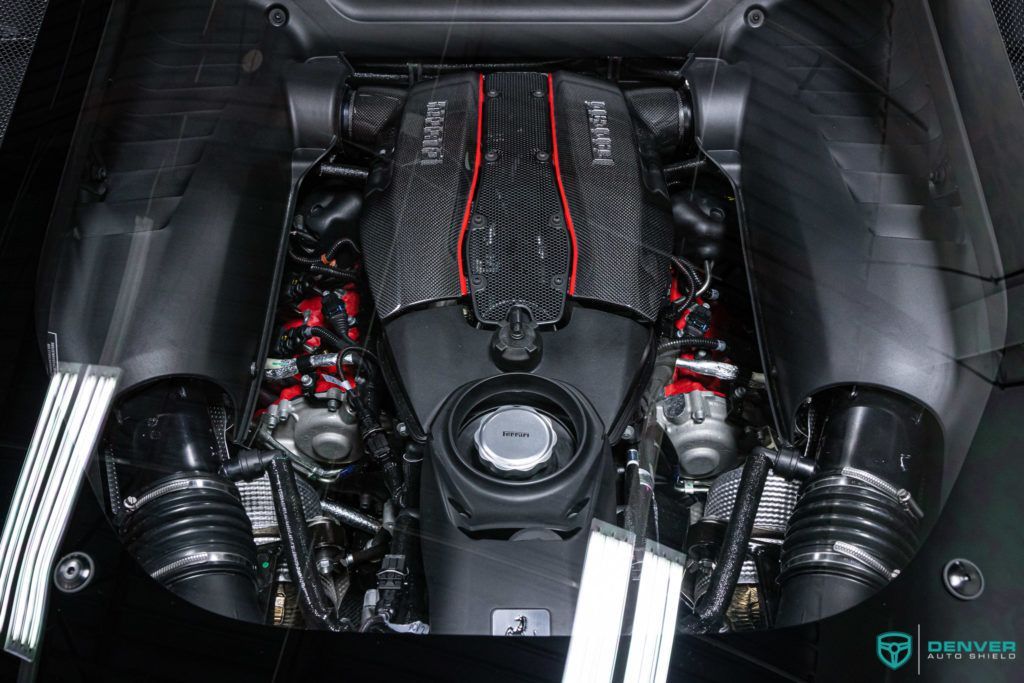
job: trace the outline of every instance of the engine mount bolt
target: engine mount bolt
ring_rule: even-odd
[[[485,154],[485,160],[489,162],[497,161],[501,153],[497,150],[488,150]]]
[[[945,587],[952,595],[958,599],[967,601],[976,599],[981,595],[985,587],[984,577],[977,565],[970,561],[962,558],[956,558],[947,563],[943,569],[942,576]]]
[[[273,6],[268,10],[267,17],[269,24],[276,28],[283,27],[289,21],[289,15],[286,9],[280,6]]]
[[[72,552],[62,558],[56,565],[53,578],[56,586],[62,593],[75,593],[85,588],[91,581],[94,574],[94,563],[90,556],[81,552]]]
[[[746,23],[752,28],[758,28],[764,25],[766,17],[765,11],[759,7],[753,7],[747,11],[745,18]]]

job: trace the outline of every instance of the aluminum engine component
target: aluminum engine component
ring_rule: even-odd
[[[497,474],[504,476],[526,477],[538,471],[546,465],[551,458],[557,439],[557,435],[549,418],[529,406],[506,406],[496,410],[481,421],[474,438],[478,454],[483,464]]]
[[[737,438],[735,428],[727,423],[728,406],[725,398],[707,391],[695,391],[668,397],[657,405],[657,419],[676,452],[682,478],[693,479],[707,478],[735,466],[737,458]]]
[[[332,411],[324,407],[312,405],[302,397],[283,401],[270,408],[276,408],[271,415],[278,421],[273,433],[274,439],[287,449],[300,453],[319,462],[334,465],[348,464],[361,458],[363,454],[357,417],[345,401],[337,410]]]

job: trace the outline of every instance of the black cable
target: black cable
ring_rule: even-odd
[[[659,354],[665,351],[686,348],[701,349],[711,351],[723,351],[727,348],[725,342],[719,339],[702,338],[694,337],[684,337],[675,339],[668,340],[659,344],[658,349]]]
[[[309,271],[314,274],[325,276],[329,278],[336,279],[346,282],[358,282],[358,273],[353,270],[344,270],[323,264],[321,260],[317,259],[317,262],[309,266]]]
[[[342,247],[347,247],[354,253],[358,255],[362,253],[355,241],[346,237],[337,240],[326,253],[326,258],[328,262],[333,261],[336,257]]]
[[[807,438],[804,451],[804,458],[811,458],[811,452],[813,447],[814,435],[816,427],[816,411],[813,405],[808,405],[807,412]]]
[[[356,344],[348,337],[341,337],[332,331],[320,326],[313,326],[306,329],[309,335],[319,337],[321,342],[329,345],[336,350],[340,351],[344,351]]]
[[[318,257],[304,256],[293,249],[289,247],[288,255],[291,260],[299,265],[310,266],[318,264],[323,265],[322,260]]]

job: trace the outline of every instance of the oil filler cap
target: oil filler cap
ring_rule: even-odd
[[[474,438],[479,457],[483,464],[494,473],[508,478],[527,478],[541,469],[550,461],[557,439],[557,435],[549,418],[529,406],[506,406],[497,409],[482,419]]]

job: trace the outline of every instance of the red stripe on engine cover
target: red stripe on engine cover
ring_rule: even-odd
[[[465,238],[472,210],[472,206],[480,172],[483,121],[484,93],[484,77],[482,72],[479,76],[478,89],[478,115],[475,148],[475,156],[472,179],[462,220],[457,246],[457,264],[461,294],[465,296],[468,292],[468,284],[465,274],[464,257],[463,257]]]
[[[568,202],[561,176],[559,161],[555,110],[553,76],[549,72],[548,77],[548,96],[550,116],[552,147],[552,160],[558,189],[563,207],[571,244],[572,258],[568,294],[574,294],[576,284],[578,253],[576,236]]]

